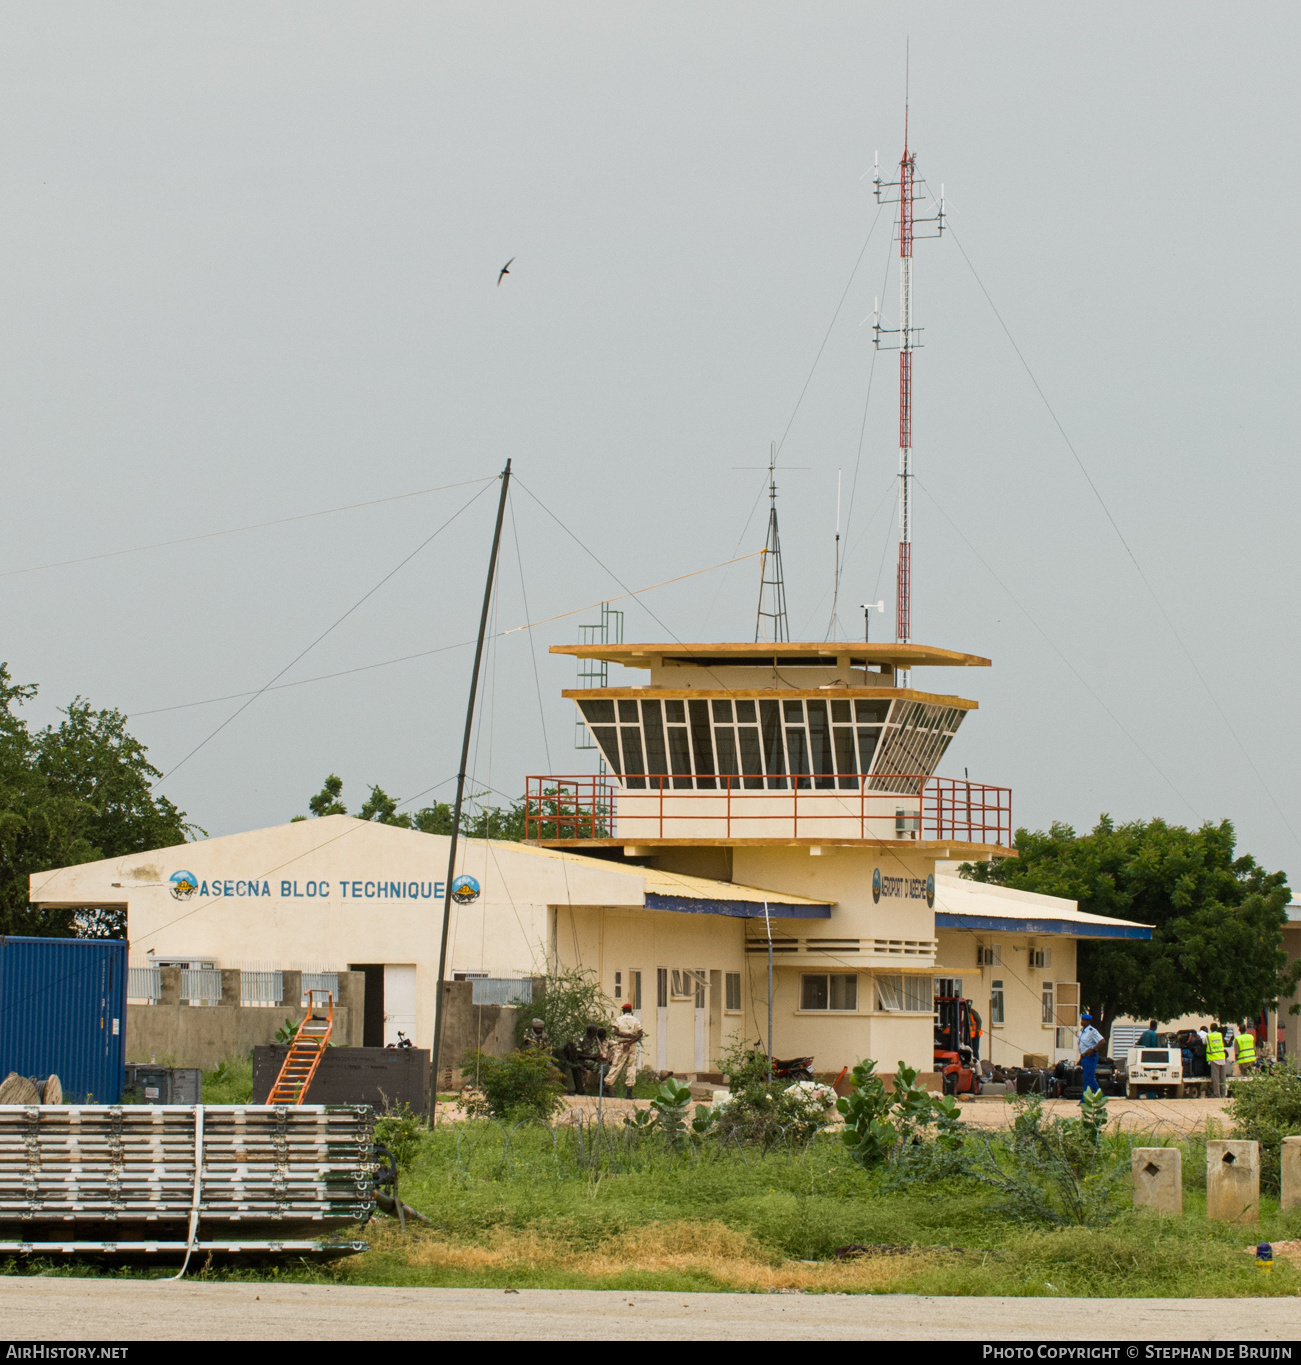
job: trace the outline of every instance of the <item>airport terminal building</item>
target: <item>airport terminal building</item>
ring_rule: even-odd
[[[975,701],[903,686],[914,668],[988,666],[987,660],[911,644],[569,645],[556,650],[648,671],[648,683],[568,692],[604,760],[605,774],[530,776],[524,841],[462,840],[450,897],[448,977],[526,978],[571,965],[593,969],[614,1002],[631,1001],[645,1025],[644,1062],[682,1075],[709,1074],[732,1037],[764,1039],[771,991],[776,1055],[811,1055],[824,1073],[872,1056],[888,1071],[899,1061],[930,1071],[935,993],[965,995],[985,1019],[986,1056],[999,1063],[1072,1055],[1081,1004],[1074,960],[1080,938],[1151,936],[1148,926],[1080,914],[1074,903],[962,880],[955,864],[1011,854],[1011,801],[1008,789],[937,776],[935,769]],[[365,973],[368,1046],[395,1042],[399,1030],[426,1048],[432,1041],[448,838],[334,815],[33,875],[30,896],[35,905],[126,907],[132,967],[160,964]]]

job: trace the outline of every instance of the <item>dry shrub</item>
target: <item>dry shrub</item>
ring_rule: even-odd
[[[793,1289],[839,1292],[881,1291],[933,1265],[944,1253],[920,1251],[839,1262],[815,1263],[774,1259],[749,1233],[738,1231],[721,1223],[680,1220],[650,1224],[607,1238],[592,1249],[575,1250],[572,1244],[529,1229],[495,1229],[482,1244],[454,1241],[427,1232],[408,1237],[387,1226],[373,1225],[367,1231],[374,1252],[400,1255],[408,1264],[459,1272],[562,1271],[604,1280],[631,1272],[683,1272],[708,1276],[724,1287],[739,1290]]]

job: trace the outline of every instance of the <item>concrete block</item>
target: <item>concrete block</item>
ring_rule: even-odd
[[[1288,1136],[1283,1139],[1281,1155],[1281,1198],[1280,1205],[1282,1212],[1301,1205],[1301,1136]]]
[[[1260,1177],[1259,1144],[1253,1141],[1235,1140],[1214,1140],[1207,1143],[1207,1219],[1235,1223],[1255,1223],[1259,1221],[1259,1191]]]
[[[1181,1215],[1182,1211],[1182,1160],[1180,1151],[1177,1147],[1134,1148],[1131,1157],[1132,1164],[1133,1204],[1135,1208],[1150,1208],[1161,1214]]]

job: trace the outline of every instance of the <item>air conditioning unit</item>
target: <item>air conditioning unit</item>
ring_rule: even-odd
[[[1001,945],[978,946],[978,966],[987,966],[1002,965]]]
[[[1047,969],[1052,967],[1052,948],[1037,948],[1031,950],[1031,959],[1030,966],[1035,969]]]

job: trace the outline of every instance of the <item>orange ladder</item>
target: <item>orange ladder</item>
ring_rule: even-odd
[[[302,1104],[330,1039],[333,1023],[333,1001],[331,991],[310,990],[307,1015],[296,1032],[275,1082],[267,1098],[267,1104]],[[317,996],[325,997],[325,1015],[317,1014]]]

